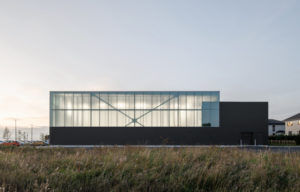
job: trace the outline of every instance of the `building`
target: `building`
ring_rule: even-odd
[[[286,129],[286,134],[289,135],[299,135],[300,133],[300,113],[297,114],[284,120]]]
[[[284,135],[285,133],[285,122],[272,119],[269,119],[268,124],[268,132],[269,136],[276,135]]]
[[[50,92],[50,144],[57,145],[157,145],[161,144],[180,145],[224,145],[255,144],[263,145],[267,144],[268,130],[268,102],[220,102],[220,93],[217,91],[162,91],[106,92]]]

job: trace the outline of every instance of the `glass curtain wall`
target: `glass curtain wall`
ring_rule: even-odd
[[[50,126],[53,127],[219,127],[219,92],[50,92]]]

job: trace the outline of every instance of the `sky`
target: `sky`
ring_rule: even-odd
[[[268,0],[236,1],[164,0],[102,0],[55,0],[47,1],[31,0],[23,1],[2,1],[0,3],[0,127],[12,126],[16,118],[19,126],[47,127],[49,123],[49,91],[87,91],[124,90],[128,91],[141,90],[161,90],[165,91],[182,90],[219,90],[223,101],[269,101],[269,117],[281,120],[300,112],[300,34],[300,0]]]

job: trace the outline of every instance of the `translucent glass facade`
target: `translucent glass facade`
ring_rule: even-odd
[[[195,92],[50,92],[50,126],[53,127],[219,127],[219,92],[207,92],[197,91]]]

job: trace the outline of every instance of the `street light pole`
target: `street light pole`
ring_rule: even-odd
[[[31,144],[33,141],[33,125],[31,125]]]
[[[15,141],[17,141],[17,119],[14,119],[15,123]]]

